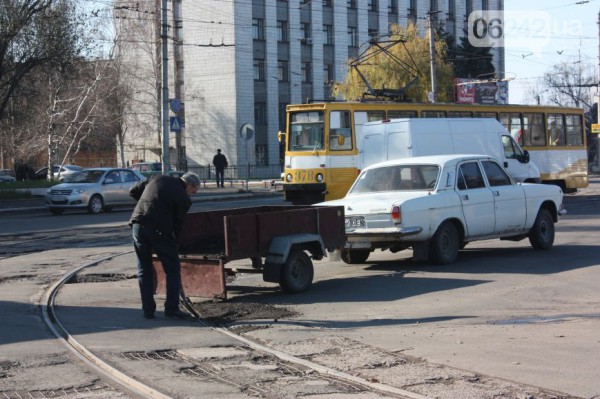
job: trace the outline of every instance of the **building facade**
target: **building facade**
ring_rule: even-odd
[[[280,146],[276,132],[285,129],[285,105],[313,100],[330,100],[332,82],[343,80],[346,76],[348,59],[355,57],[371,37],[386,34],[392,24],[406,25],[413,21],[423,33],[427,30],[427,13],[434,11],[434,19],[449,33],[458,38],[464,35],[469,12],[480,9],[503,10],[503,0],[266,0],[230,1],[218,0],[186,1],[174,0],[172,31],[177,43],[170,52],[170,90],[184,105],[179,114],[183,123],[181,136],[171,135],[171,162],[184,156],[188,167],[208,165],[219,147],[228,158],[230,165],[272,165],[280,163]],[[145,132],[135,132],[142,125],[131,118],[128,130],[132,139],[126,158],[137,159],[160,156],[160,134],[147,127]],[[493,51],[497,77],[504,77],[504,52],[500,48]],[[143,99],[150,113],[154,109],[150,105],[154,93],[149,87]],[[242,126],[254,126],[253,135]]]

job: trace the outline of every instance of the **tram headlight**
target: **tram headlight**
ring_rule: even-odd
[[[287,173],[289,174],[286,175],[286,181],[288,182],[292,182],[292,174]]]
[[[324,179],[322,174],[320,173],[318,173],[316,177],[317,181],[319,182],[323,182],[323,178]]]

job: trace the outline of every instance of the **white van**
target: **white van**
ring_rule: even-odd
[[[359,168],[362,169],[370,165],[381,161],[419,156],[450,154],[483,154],[491,156],[497,159],[513,177],[517,182],[533,182],[537,183],[541,182],[539,170],[535,164],[529,160],[529,153],[521,148],[515,141],[503,125],[493,118],[405,118],[371,122],[364,125],[359,140]]]

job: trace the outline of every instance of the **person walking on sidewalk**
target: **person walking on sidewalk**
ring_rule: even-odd
[[[178,252],[178,239],[182,229],[184,219],[191,205],[190,196],[196,192],[201,184],[197,175],[193,173],[186,173],[180,177],[161,175],[155,175],[139,182],[130,189],[130,196],[137,200],[136,206],[131,216],[129,224],[132,229],[133,244],[137,258],[138,280],[144,317],[148,319],[153,319],[156,308],[154,297],[154,276],[152,262],[152,256],[153,250],[161,262],[166,275],[166,300],[164,306],[165,318],[187,318],[191,316],[179,309],[179,298],[181,290],[181,283],[180,264]]]
[[[227,159],[224,154],[221,153],[221,149],[217,149],[217,154],[213,158],[213,165],[215,166],[217,187],[224,187],[224,170],[228,165]]]

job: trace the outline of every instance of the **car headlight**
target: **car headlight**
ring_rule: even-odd
[[[75,189],[71,192],[74,194],[81,194],[85,192],[85,189]]]

